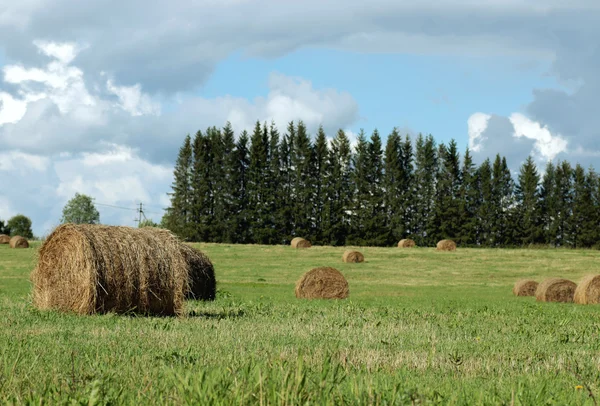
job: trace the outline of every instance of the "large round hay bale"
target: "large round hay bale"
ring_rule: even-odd
[[[358,251],[348,250],[346,251],[345,251],[342,258],[343,262],[348,263],[359,263],[364,262],[364,255]]]
[[[189,290],[188,269],[179,240],[167,231],[150,228],[137,228],[81,224],[66,224],[58,227],[49,235],[40,248],[38,263],[32,274],[34,305],[41,309],[54,309],[82,314],[104,313],[108,312],[123,313],[131,312],[156,315],[179,315],[183,313],[184,295]]]
[[[401,248],[412,248],[416,246],[416,244],[414,240],[410,239],[403,239],[398,242],[398,247]]]
[[[513,294],[516,296],[535,296],[535,293],[538,286],[538,282],[533,280],[520,280],[515,283],[513,290]]]
[[[442,240],[437,243],[437,247],[436,250],[439,251],[455,251],[457,246],[455,242],[451,240]]]
[[[303,238],[299,237],[295,237],[291,242],[291,247],[294,248],[309,248],[311,247],[311,243],[307,240]]]
[[[0,244],[9,244],[11,238],[7,235],[3,234],[0,234]]]
[[[577,286],[575,283],[569,280],[560,278],[551,278],[545,280],[538,285],[535,295],[537,301],[548,302],[573,302],[574,293]]]
[[[295,289],[296,298],[319,299],[346,299],[349,295],[349,288],[348,283],[344,277],[337,269],[328,267],[319,267],[311,270],[304,274],[301,279],[297,281]]]
[[[213,265],[209,258],[202,252],[186,244],[181,243],[181,250],[185,258],[189,268],[189,289],[186,293],[186,299],[203,300],[214,300],[216,293],[216,279]]]
[[[574,295],[574,302],[578,304],[596,304],[600,303],[600,275],[588,275],[581,280],[577,286]]]
[[[14,236],[10,239],[9,244],[11,248],[28,248],[29,246],[28,240],[23,237],[19,236]]]

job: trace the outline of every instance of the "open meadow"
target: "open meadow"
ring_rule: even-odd
[[[219,290],[215,302],[188,302],[186,318],[168,318],[108,315],[84,316],[37,311],[32,307],[29,275],[35,264],[36,243],[31,249],[13,249],[0,245],[0,403],[71,404],[383,404],[593,404],[600,399],[600,305],[540,303],[531,297],[513,297],[511,290],[516,279],[559,276],[578,282],[583,275],[600,272],[600,251],[587,250],[461,249],[455,252],[437,252],[432,248],[359,248],[367,262],[358,264],[341,263],[344,248],[318,247],[298,251],[286,246],[195,244],[213,260]],[[307,271],[320,265],[338,268],[350,283],[350,298],[345,300],[296,300],[293,284]]]

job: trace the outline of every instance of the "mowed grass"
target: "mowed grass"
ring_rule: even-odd
[[[600,272],[600,252],[588,250],[515,250],[461,249],[453,253],[436,252],[433,248],[358,248],[367,258],[363,264],[345,264],[340,260],[345,248],[317,247],[299,251],[280,246],[197,244],[213,261],[218,278],[218,298],[213,303],[189,302],[186,318],[155,318],[111,315],[83,316],[36,311],[31,305],[29,274],[35,263],[36,247],[19,251],[0,245],[0,403],[93,404],[488,404],[593,404],[600,396],[600,306],[535,302],[534,298],[516,298],[511,293],[513,282],[522,278],[566,277],[577,282],[583,275]],[[333,266],[343,272],[350,284],[350,299],[338,301],[301,301],[294,298],[294,282],[305,272],[316,266]]]

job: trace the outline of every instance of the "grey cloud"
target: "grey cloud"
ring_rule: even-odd
[[[580,30],[582,24],[590,25],[597,34],[597,25],[589,22],[600,19],[600,11],[595,0],[573,2],[567,7],[558,2],[524,1],[482,3],[467,1],[438,1],[433,8],[430,3],[375,0],[368,4],[363,1],[324,1],[308,0],[298,3],[266,1],[205,2],[121,1],[97,1],[77,2],[63,1],[39,2],[22,12],[24,29],[0,23],[0,37],[12,39],[1,44],[9,58],[30,63],[38,61],[40,56],[29,46],[32,40],[38,38],[60,41],[80,41],[91,46],[77,58],[84,71],[89,74],[106,71],[114,74],[118,82],[125,84],[141,83],[146,91],[166,93],[192,89],[205,81],[217,62],[238,49],[252,56],[275,57],[306,46],[326,46],[351,49],[363,52],[442,52],[446,49],[474,54],[525,52],[552,55],[564,32]]]

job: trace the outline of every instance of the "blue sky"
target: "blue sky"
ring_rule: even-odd
[[[360,119],[349,128],[356,133],[363,127],[368,134],[377,127],[384,137],[394,127],[433,135],[440,142],[446,142],[454,138],[465,148],[468,143],[467,120],[476,110],[505,116],[522,109],[533,100],[533,88],[561,88],[554,77],[547,75],[551,63],[530,61],[524,58],[436,56],[380,54],[368,54],[326,49],[305,49],[274,59],[262,59],[245,57],[236,53],[219,63],[213,73],[199,91],[200,96],[211,98],[226,94],[250,99],[268,94],[268,74],[274,71],[290,76],[309,78],[315,88],[333,88],[348,92],[357,100],[360,111]]]
[[[182,2],[155,0],[88,0],[39,0],[19,2],[0,0],[0,220],[22,213],[32,217],[35,234],[45,235],[59,222],[63,205],[76,193],[85,193],[106,204],[132,208],[128,211],[99,206],[102,223],[133,225],[133,210],[140,201],[157,211],[168,205],[174,158],[186,134],[230,121],[237,132],[252,128],[255,121],[275,121],[283,132],[288,121],[302,119],[313,134],[321,124],[331,136],[341,127],[353,137],[362,127],[369,135],[376,127],[384,137],[396,126],[403,132],[432,134],[439,143],[456,138],[462,151],[469,144],[477,162],[499,153],[506,156],[513,171],[530,154],[542,168],[547,161],[564,159],[600,168],[600,115],[596,112],[600,64],[600,3],[595,0],[497,0],[479,3],[469,0],[399,1],[319,0],[284,2],[269,0],[237,0]]]

